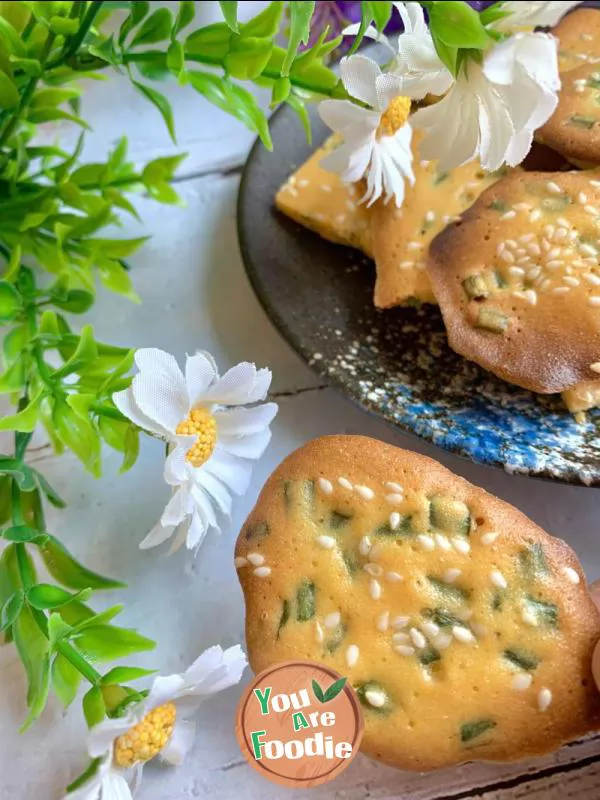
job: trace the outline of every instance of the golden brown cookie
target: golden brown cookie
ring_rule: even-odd
[[[268,480],[237,541],[236,564],[246,603],[246,639],[251,665],[256,672],[283,660],[310,659],[327,664],[347,676],[363,703],[365,727],[362,749],[370,756],[404,769],[427,770],[473,760],[512,761],[548,752],[568,741],[600,726],[600,699],[591,674],[592,653],[600,634],[600,616],[589,595],[578,558],[565,543],[550,536],[513,507],[465,481],[430,459],[362,436],[332,436],[311,441],[288,457]]]
[[[324,238],[337,243],[355,247],[371,256],[371,249],[368,210],[365,205],[359,203],[361,192],[358,186],[345,184],[337,174],[327,171],[321,167],[320,163],[334,145],[334,137],[330,137],[321,148],[317,149],[310,157],[288,180],[280,189],[276,195],[275,202],[277,208],[292,219],[314,231]]]
[[[566,15],[551,32],[559,39],[558,61],[560,72],[566,72],[579,66],[584,63],[600,63],[600,14],[598,10],[586,8],[580,8]]]
[[[563,400],[569,411],[575,415],[600,406],[600,379],[593,381],[585,381],[562,393]],[[597,370],[600,371],[600,365],[597,365]]]
[[[536,139],[555,150],[570,161],[580,166],[592,166],[600,164],[600,64],[584,64],[563,75],[561,91],[557,108],[553,115],[536,133]]]
[[[442,311],[450,344],[457,352],[509,382],[540,393],[561,392],[585,381],[597,381],[600,358],[600,172],[570,172],[554,173],[533,172],[509,175],[487,190],[457,223],[452,224],[431,243],[428,265],[429,276]]]

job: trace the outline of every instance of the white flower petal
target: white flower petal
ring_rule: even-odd
[[[381,111],[385,111],[389,105],[397,96],[401,94],[402,83],[399,77],[391,73],[384,73],[378,76],[375,83],[375,87],[377,96],[377,106]]]
[[[214,414],[217,425],[218,435],[232,435],[241,436],[259,432],[268,427],[278,412],[278,405],[274,403],[267,403],[249,408],[238,407],[224,410],[216,410]]]
[[[180,525],[166,554],[167,556],[171,556],[182,548],[186,544],[188,532],[190,526],[189,522],[186,522]]]
[[[372,159],[373,151],[376,144],[376,139],[373,132],[370,136],[366,137],[360,145],[354,145],[348,161],[348,166],[342,177],[346,182],[353,183],[362,178],[367,172]]]
[[[137,723],[132,713],[128,713],[123,717],[112,719],[106,719],[91,728],[88,735],[88,754],[93,758],[101,757],[112,751],[113,741]]]
[[[182,372],[174,356],[157,348],[139,348],[135,354],[135,363],[141,373],[145,372],[156,374],[160,373],[164,378],[168,382],[184,396],[187,394],[184,377]]]
[[[251,476],[251,467],[250,463],[223,451],[218,444],[211,458],[203,465],[203,469],[209,472],[221,481],[235,494],[242,495],[247,491]]]
[[[327,99],[320,102],[318,108],[319,115],[325,124],[335,132],[345,133],[350,128],[358,124],[368,123],[375,129],[378,127],[380,115],[369,110],[356,105],[349,100]]]
[[[186,538],[186,545],[188,550],[197,550],[202,543],[208,531],[209,527],[205,518],[199,510],[196,510],[192,515]]]
[[[178,486],[189,481],[188,467],[189,463],[186,458],[186,453],[195,437],[188,437],[193,440],[181,447],[179,443],[182,437],[178,437],[178,446],[174,447],[169,454],[165,462],[164,473],[165,481],[172,486]]]
[[[163,526],[159,521],[154,527],[138,545],[139,549],[148,549],[160,545],[171,537],[175,529],[175,526]]]
[[[242,362],[229,370],[205,392],[203,400],[207,402],[214,402],[223,405],[238,405],[257,402],[263,399],[270,385],[271,379],[271,372],[267,369],[257,370],[254,364],[247,362]]]
[[[423,8],[419,2],[392,2],[399,13],[403,23],[405,33],[423,35],[428,32],[427,24],[425,20]]]
[[[132,800],[133,796],[130,788],[124,777],[118,771],[110,771],[104,778],[102,785],[102,800]]]
[[[492,26],[498,30],[509,31],[526,27],[553,27],[572,8],[579,5],[580,0],[530,0],[526,2],[519,0],[509,0],[502,3],[502,11],[509,12],[510,16],[504,17],[494,22]]]
[[[218,379],[219,375],[216,363],[213,357],[208,353],[204,351],[199,351],[195,355],[186,357],[185,372],[185,379],[190,406],[193,407],[201,400],[202,395],[214,381]]]
[[[508,147],[515,131],[508,109],[499,93],[490,92],[479,94],[480,158],[482,167],[487,171],[495,171],[503,164]]]
[[[184,384],[174,384],[169,382],[164,373],[158,372],[145,371],[137,374],[134,378],[131,386],[135,402],[143,414],[156,422],[173,435],[179,423],[187,417],[189,410],[187,391]]]
[[[364,37],[374,40],[381,44],[385,45],[390,51],[394,52],[394,49],[385,35],[377,31],[377,30],[373,25],[369,25],[364,33]],[[355,36],[358,34],[360,27],[360,23],[353,23],[342,30],[341,33],[344,36]]]
[[[190,495],[187,487],[181,486],[174,492],[160,518],[160,524],[164,527],[175,527],[179,525],[190,512]]]
[[[200,468],[196,479],[198,484],[203,487],[207,494],[210,496],[220,512],[229,516],[231,512],[232,502],[232,498],[228,489],[215,477],[204,469]]]
[[[178,766],[182,764],[192,748],[194,742],[196,730],[196,725],[194,721],[188,720],[181,720],[177,717],[173,732],[167,744],[160,753],[160,759],[174,766]]]
[[[230,436],[221,436],[219,440],[219,448],[223,451],[241,458],[255,460],[261,457],[270,442],[271,436],[271,431],[267,428],[266,430],[240,437]]]
[[[381,73],[381,69],[373,60],[361,55],[352,55],[342,59],[340,63],[340,74],[345,88],[351,96],[365,103],[374,109],[380,110],[377,104],[378,99],[375,87],[376,79]]]
[[[174,674],[169,676],[159,676],[154,679],[148,695],[144,702],[144,715],[148,713],[154,709],[167,703],[172,702],[179,696],[184,689],[185,683],[183,676],[179,674]]]
[[[219,645],[210,648],[203,652],[186,671],[183,676],[186,688],[186,695],[191,694],[204,697],[217,693],[239,682],[248,662],[245,654],[240,645],[233,646],[224,651]]]
[[[127,389],[113,394],[112,399],[119,411],[129,419],[136,425],[149,432],[165,438],[170,434],[163,426],[158,424],[142,413],[135,402],[131,386]]]

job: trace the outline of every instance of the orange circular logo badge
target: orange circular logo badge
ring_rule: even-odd
[[[243,754],[253,767],[271,781],[288,787],[316,786],[330,781],[346,768],[358,752],[363,732],[363,719],[358,698],[344,677],[324,665],[308,661],[294,661],[279,664],[269,668],[256,676],[244,693],[238,708],[236,734]]]

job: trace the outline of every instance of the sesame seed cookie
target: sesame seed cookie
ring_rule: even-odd
[[[554,173],[533,172],[508,175],[485,192],[472,207],[434,239],[429,249],[428,272],[446,324],[450,345],[454,350],[509,382],[540,393],[562,392],[583,382],[600,380],[597,370],[600,359],[600,172],[594,171]]]
[[[558,105],[553,115],[536,133],[537,139],[558,152],[570,161],[580,166],[592,166],[600,164],[600,65],[588,63],[571,70],[563,76]]]
[[[403,769],[428,770],[473,760],[513,761],[551,751],[567,741],[600,727],[600,699],[591,674],[592,653],[600,634],[600,616],[588,594],[580,564],[567,544],[550,536],[513,507],[465,481],[431,459],[365,437],[333,436],[311,441],[288,457],[268,480],[237,541],[235,561],[246,601],[246,638],[251,666],[257,672],[280,661],[309,659],[325,663],[347,676],[363,704],[365,729],[362,748],[368,755]]]
[[[322,168],[319,164],[335,145],[335,137],[331,136],[320,149],[317,149],[309,158],[288,180],[279,190],[275,198],[275,205],[281,212],[330,241],[358,248],[368,255],[372,254],[370,232],[368,218],[369,211],[364,204],[359,204],[361,190],[359,186],[345,184],[339,176]]]
[[[581,8],[568,14],[553,28],[552,33],[559,39],[558,62],[560,72],[566,72],[579,66],[583,63],[600,63],[600,14],[597,9]]]

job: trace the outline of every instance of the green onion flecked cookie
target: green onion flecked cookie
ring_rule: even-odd
[[[558,38],[559,42],[558,57],[559,70],[562,74],[586,63],[600,63],[600,14],[597,9],[589,8],[579,8],[565,16],[552,30],[552,34]]]
[[[428,272],[444,318],[451,348],[509,382],[539,393],[563,392],[585,383],[588,387],[600,382],[600,170],[552,173],[536,172],[510,174],[485,191],[457,222],[448,226],[429,246]]]
[[[512,761],[547,752],[600,726],[600,699],[591,674],[592,653],[600,634],[600,616],[587,591],[580,564],[567,544],[550,536],[514,508],[460,478],[431,459],[360,436],[332,436],[311,441],[288,457],[270,477],[238,538],[235,561],[246,601],[246,639],[251,665],[256,672],[281,661],[312,659],[329,665],[347,677],[359,695],[364,710],[365,730],[362,749],[370,756],[404,769],[428,770],[474,759]]]

